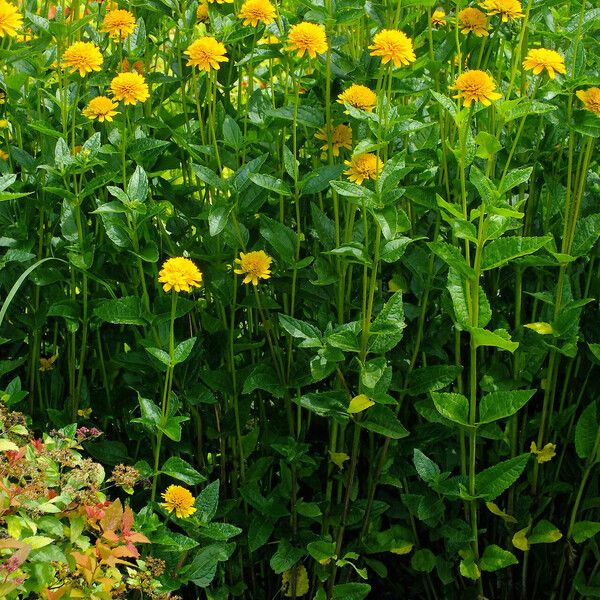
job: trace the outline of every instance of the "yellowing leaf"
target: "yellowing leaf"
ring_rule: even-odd
[[[24,539],[23,538],[23,542],[31,546],[32,550],[36,550],[43,547],[48,545],[56,541],[52,538],[44,536],[31,536]]]
[[[15,443],[9,440],[5,439],[0,439],[0,451],[17,451],[19,448]]]
[[[515,523],[518,521],[514,517],[510,515],[503,510],[498,507],[496,503],[490,502],[485,502],[486,506],[491,513],[503,519],[509,523]]]
[[[367,409],[375,404],[369,397],[364,394],[359,394],[352,399],[348,408],[348,412],[351,414],[359,413]]]
[[[539,451],[536,444],[533,440],[530,446],[530,452],[536,456],[538,463],[544,463],[550,461],[556,454],[556,445],[552,443],[548,443]]]
[[[526,551],[530,549],[530,545],[527,536],[528,528],[525,528],[517,532],[516,532],[512,539],[512,542],[515,547],[523,551]]]
[[[528,328],[542,335],[548,335],[554,333],[554,331],[551,324],[546,322],[535,322],[533,323],[525,324],[524,327]]]
[[[410,553],[413,548],[414,544],[411,542],[406,541],[402,541],[400,546],[395,547],[390,549],[390,553],[391,552],[398,555],[405,555],[409,553]]]
[[[343,468],[343,463],[350,458],[348,454],[341,452],[333,452],[329,452],[331,462],[333,462],[339,469]]]

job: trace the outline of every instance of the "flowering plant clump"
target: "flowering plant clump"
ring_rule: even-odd
[[[600,16],[593,0],[531,1],[194,0],[83,1],[0,0],[0,598],[55,600],[143,600],[304,598],[310,600],[537,598],[555,600],[600,597],[600,489],[599,322],[600,292]]]

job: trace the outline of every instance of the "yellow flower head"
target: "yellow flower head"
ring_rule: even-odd
[[[260,23],[267,25],[274,21],[276,14],[275,8],[269,0],[248,0],[242,5],[238,17],[243,20],[243,25],[251,25],[255,27]]]
[[[467,34],[471,32],[475,34],[477,37],[488,36],[489,34],[487,27],[487,19],[485,14],[477,8],[468,7],[459,12],[458,16],[459,26],[462,33]]]
[[[295,597],[301,597],[308,593],[309,589],[309,582],[306,568],[301,564],[293,567],[285,571],[282,575],[282,592],[285,597],[292,597],[294,594],[294,586],[295,588]]]
[[[143,102],[148,99],[149,95],[148,85],[146,83],[144,77],[136,72],[124,72],[117,75],[111,82],[111,90],[112,94],[117,101],[122,100],[125,105],[133,105],[139,102]]]
[[[135,30],[136,23],[134,15],[129,11],[122,9],[117,9],[107,12],[100,31],[108,33],[111,38],[119,40],[123,40]]]
[[[119,113],[115,110],[119,105],[106,96],[98,96],[93,98],[83,110],[83,114],[91,120],[96,119],[100,122],[105,122],[103,121],[111,122],[114,116]]]
[[[500,15],[503,22],[507,22],[511,20],[515,20],[524,17],[520,0],[483,0],[479,5],[491,15]]]
[[[208,8],[208,4],[205,0],[205,2],[200,2],[197,8],[196,17],[196,18],[198,22],[202,22],[207,21],[209,17]]]
[[[371,113],[377,102],[377,96],[372,90],[365,86],[356,84],[353,84],[346,90],[339,95],[337,102],[343,104],[347,104],[357,109]]]
[[[317,54],[321,54],[326,52],[328,48],[326,33],[324,27],[321,25],[309,22],[302,22],[291,27],[287,40],[288,43],[287,50],[296,51],[298,57],[302,57],[306,51],[310,58],[315,58]]]
[[[576,93],[577,97],[583,102],[586,109],[590,111],[595,113],[600,116],[600,88],[596,87],[592,87],[587,90],[578,90]]]
[[[89,73],[93,71],[99,71],[103,62],[103,58],[101,53],[97,46],[90,42],[76,42],[66,49],[63,55],[63,65],[71,70],[72,73],[79,71],[80,76],[84,77]]]
[[[501,94],[496,92],[495,93],[496,85],[492,77],[485,72],[480,70],[471,70],[463,73],[457,78],[453,88],[459,93],[453,98],[463,98],[465,107],[469,107],[473,101],[479,101],[485,106],[489,106],[491,102],[501,98]]]
[[[545,69],[551,79],[554,79],[555,73],[566,74],[566,69],[564,59],[557,51],[541,48],[529,50],[529,51],[523,63],[523,67],[527,70],[532,70],[534,75],[539,75]]]
[[[57,354],[44,358],[46,357],[40,357],[39,360],[40,366],[38,371],[43,372],[51,371],[54,367],[54,362],[57,360],[58,356]]]
[[[208,0],[206,1],[210,4],[215,3],[219,4],[232,3],[235,1],[233,0]]]
[[[339,156],[340,148],[351,149],[352,147],[352,129],[343,123],[334,128],[331,126],[331,143],[333,156]],[[315,134],[315,138],[326,142],[321,148],[322,151],[327,151],[329,141],[327,128],[323,127]]]
[[[219,70],[220,66],[219,62],[228,62],[225,46],[214,38],[209,36],[205,36],[193,42],[184,53],[189,56],[187,66],[196,66],[200,69],[208,72],[212,69]]]
[[[195,513],[197,509],[194,507],[195,499],[189,490],[177,485],[170,485],[162,495],[164,502],[160,504],[169,513],[175,511],[177,518],[185,518],[189,517]]]
[[[368,47],[371,51],[370,56],[379,56],[383,65],[391,61],[396,68],[406,65],[416,60],[412,42],[402,31],[384,29],[375,34],[372,45]]]
[[[9,159],[9,155],[5,151],[0,149],[0,160],[2,160],[6,161]]]
[[[542,449],[538,449],[536,443],[532,440],[530,447],[530,452],[535,455],[538,462],[539,463],[549,462],[556,454],[556,445],[552,443],[547,443]]]
[[[381,171],[382,163],[375,154],[369,153],[361,153],[353,156],[351,160],[343,162],[349,167],[344,173],[351,182],[355,182],[359,185],[361,185],[365,179],[377,179]]]
[[[167,260],[163,263],[162,268],[159,272],[159,282],[163,284],[164,291],[168,292],[173,289],[177,292],[183,291],[189,292],[195,287],[199,287],[202,280],[202,274],[195,264],[190,260],[184,257],[175,257]]]
[[[234,269],[234,273],[245,276],[243,280],[244,284],[252,283],[254,286],[258,285],[259,279],[266,279],[270,278],[270,269],[272,258],[261,250],[247,253],[240,252],[240,257],[234,261],[239,267]]]
[[[433,13],[431,18],[431,22],[433,26],[444,26],[447,24],[445,11],[442,9],[436,9]]]
[[[17,30],[22,26],[23,18],[21,14],[15,6],[9,3],[4,0],[0,0],[0,37],[9,36],[13,37],[17,36]]]

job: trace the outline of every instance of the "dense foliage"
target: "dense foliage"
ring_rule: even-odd
[[[600,164],[595,146],[600,130],[600,9],[594,0],[377,1],[333,0],[270,2],[266,0],[164,0],[0,2],[0,595],[9,598],[291,598],[358,600],[365,598],[583,598],[600,596],[600,492],[597,465],[600,455],[598,295],[600,291]]]

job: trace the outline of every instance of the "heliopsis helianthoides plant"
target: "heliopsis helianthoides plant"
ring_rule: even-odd
[[[391,29],[385,29],[376,33],[373,39],[372,43],[369,47],[371,56],[380,57],[382,64],[392,63],[396,68],[407,65],[416,60],[412,42],[404,32]]]
[[[469,107],[474,102],[481,102],[484,106],[488,106],[493,102],[501,98],[502,94],[496,91],[496,85],[492,77],[486,72],[479,70],[471,70],[465,72],[458,76],[455,82],[451,87],[458,92],[454,97],[463,99],[464,106]]]
[[[168,259],[164,262],[162,268],[159,272],[159,282],[162,283],[164,291],[169,293],[172,289],[175,292],[190,292],[195,288],[199,288],[202,281],[202,274],[194,262],[187,258],[183,257],[176,257]]]
[[[161,504],[164,509],[169,513],[175,512],[176,518],[184,519],[193,515],[197,510],[194,505],[196,500],[188,489],[178,485],[171,485],[161,494],[164,500]]]
[[[336,101],[342,104],[347,104],[359,110],[370,112],[373,110],[377,103],[377,96],[371,89],[366,86],[357,84],[353,84],[339,95]]]
[[[234,273],[244,276],[243,283],[246,284],[251,283],[256,287],[261,279],[269,279],[271,275],[270,267],[273,259],[262,250],[245,253],[240,251],[240,256],[233,261],[238,266],[234,269]]]
[[[123,41],[135,30],[136,22],[134,15],[128,11],[123,9],[110,9],[107,12],[101,27],[100,31],[108,33],[112,39]]]
[[[462,10],[458,14],[458,20],[460,31],[464,34],[474,33],[478,37],[482,37],[489,36],[487,18],[484,12],[474,7],[469,7]]]
[[[600,116],[600,88],[596,87],[592,87],[586,90],[578,90],[576,93],[577,97],[583,102],[585,108],[590,111]]]
[[[90,100],[86,107],[82,111],[85,116],[92,120],[96,119],[100,122],[112,122],[114,116],[120,113],[117,112],[118,104],[106,96],[97,96]]]
[[[522,6],[520,0],[483,0],[479,5],[490,15],[499,15],[503,22],[507,22],[519,19],[525,16],[522,10]]]
[[[531,70],[534,75],[539,75],[545,70],[550,78],[554,79],[556,74],[566,74],[566,68],[563,56],[557,52],[553,50],[542,48],[536,48],[528,51],[523,63],[523,67],[527,70]]]
[[[333,156],[338,157],[341,149],[352,150],[352,130],[348,125],[340,124],[335,127],[323,128],[319,129],[315,135],[315,138],[326,143],[320,148],[326,153],[330,146]]]
[[[136,72],[122,72],[113,78],[110,85],[111,92],[115,100],[121,101],[126,105],[134,105],[140,102],[145,102],[150,96],[148,85],[143,75]]]
[[[431,24],[436,27],[446,26],[447,23],[445,10],[441,9],[436,9],[433,13],[431,17]]]
[[[0,0],[0,37],[10,36],[15,38],[18,34],[18,30],[22,27],[23,22],[23,18],[16,6],[4,0]]]
[[[91,42],[76,42],[65,50],[62,59],[63,66],[69,69],[71,73],[79,72],[80,77],[84,77],[88,74],[95,71],[100,71],[103,63],[103,57],[98,47]]]
[[[255,28],[260,23],[267,25],[271,23],[275,20],[276,12],[275,7],[267,0],[247,0],[242,6],[238,15],[240,19],[242,19],[244,25],[251,25]]]
[[[350,181],[360,185],[366,180],[376,180],[379,176],[381,172],[382,166],[381,160],[375,154],[369,153],[364,153],[360,154],[356,154],[348,161],[343,162],[348,168],[344,172]]]
[[[322,25],[310,22],[302,22],[291,27],[287,36],[287,50],[295,52],[298,57],[302,57],[306,54],[311,58],[316,58],[317,54],[322,54],[326,52],[328,47],[326,32]]]
[[[220,62],[228,62],[229,60],[226,54],[226,49],[224,45],[211,36],[205,36],[193,42],[184,52],[188,57],[187,66],[197,67],[202,71],[208,72],[212,70],[220,70]]]

